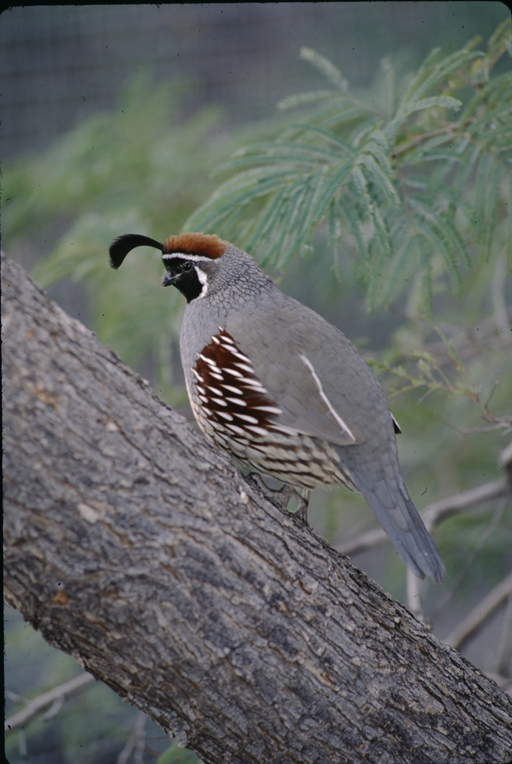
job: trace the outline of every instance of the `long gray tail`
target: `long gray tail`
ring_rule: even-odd
[[[446,574],[446,570],[435,545],[409,496],[401,475],[398,473],[392,484],[382,476],[382,480],[376,479],[371,489],[358,484],[358,489],[374,513],[394,545],[398,553],[404,562],[416,575],[422,579],[426,576],[436,583],[441,583],[443,578]]]

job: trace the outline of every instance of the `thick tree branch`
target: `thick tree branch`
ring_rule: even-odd
[[[308,528],[264,499],[253,487],[245,483],[227,457],[211,449],[94,335],[61,311],[12,262],[3,263],[5,589],[7,598],[51,644],[74,656],[85,669],[149,715],[182,744],[192,747],[207,764],[310,762],[398,764],[402,762],[507,762],[512,748],[512,702],[507,695],[449,647],[441,644],[414,618]]]

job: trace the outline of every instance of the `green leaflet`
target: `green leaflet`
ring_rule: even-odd
[[[236,151],[234,160],[223,165],[218,171],[234,169],[247,163],[261,162],[269,159],[275,162],[288,162],[301,161],[316,162],[327,159],[331,159],[335,161],[339,158],[339,153],[323,146],[318,146],[311,144],[303,144],[296,142],[274,141],[255,144]]]
[[[386,174],[382,168],[371,154],[367,153],[363,153],[358,159],[358,165],[364,167],[365,176],[375,184],[377,192],[380,192],[384,200],[393,203],[398,202],[398,196],[389,174]]]
[[[432,245],[434,251],[440,254],[446,266],[451,279],[454,290],[458,293],[461,283],[461,278],[457,260],[458,251],[454,248],[451,235],[447,231],[442,221],[438,221],[430,216],[426,217],[421,206],[414,204],[415,209],[414,224],[418,232],[422,234],[426,241]]]
[[[430,56],[412,83],[404,101],[404,109],[407,111],[414,104],[424,98],[427,92],[440,85],[446,78],[464,65],[469,63],[474,60],[483,56],[483,53],[468,51],[465,48],[449,56],[441,62],[435,62],[436,54],[431,60]]]
[[[427,317],[431,317],[432,313],[434,299],[433,294],[433,284],[431,260],[428,254],[425,240],[420,237],[416,237],[415,242],[418,253],[421,271],[420,272],[420,291],[423,310]]]
[[[320,99],[310,117],[291,124],[277,140],[257,143],[240,150],[220,170],[235,173],[191,219],[221,226],[226,235],[240,235],[249,247],[258,247],[265,261],[285,267],[325,219],[337,269],[338,243],[344,227],[351,234],[369,280],[368,305],[388,300],[398,287],[400,269],[408,257],[415,258],[421,270],[416,279],[426,311],[433,307],[432,258],[438,253],[456,291],[461,283],[461,266],[471,267],[475,256],[491,257],[501,201],[500,188],[504,174],[512,172],[512,167],[501,162],[499,172],[496,158],[512,156],[512,90],[508,76],[491,77],[493,61],[475,48],[475,40],[443,59],[439,50],[432,51],[417,72],[409,76],[405,87],[396,87],[390,61],[384,63],[386,83],[402,97],[386,117],[353,97],[337,67],[308,48],[302,55],[337,89],[294,96],[285,105],[290,108]],[[495,61],[506,46],[504,33],[493,41]],[[243,208],[243,214],[233,217],[232,205]],[[388,94],[387,104],[395,100]],[[442,275],[436,267],[436,279]],[[473,253],[475,243],[481,248]]]
[[[257,167],[258,172],[251,171],[235,178],[220,187],[207,203],[199,208],[185,223],[184,230],[210,230],[213,226],[229,216],[238,205],[247,206],[251,201],[267,194],[284,185],[287,179],[296,177],[296,172],[287,169],[271,173],[263,172]]]
[[[338,89],[344,93],[348,92],[348,83],[341,73],[341,71],[330,61],[313,50],[304,46],[300,52],[301,58],[308,61],[313,65]]]
[[[284,211],[290,203],[290,198],[294,193],[287,188],[281,188],[278,192],[270,197],[263,211],[260,216],[258,223],[255,227],[251,238],[248,242],[247,246],[249,253],[262,240],[272,233],[276,226],[284,215]]]
[[[490,154],[484,154],[479,162],[475,186],[475,198],[472,216],[473,233],[475,240],[478,244],[482,244],[485,230],[487,223],[487,196],[489,192],[489,188],[493,180],[493,169],[495,165],[495,160]]]
[[[404,117],[414,112],[435,107],[451,108],[457,110],[462,106],[462,102],[458,99],[447,96],[436,96],[425,98],[410,103],[405,112]]]
[[[324,137],[329,141],[348,152],[352,157],[356,157],[356,152],[350,143],[339,138],[336,134],[332,132],[314,125],[306,124],[308,123],[296,123],[291,126],[292,129],[296,128],[298,131],[305,132]]]
[[[326,169],[317,180],[316,187],[312,196],[304,226],[304,230],[309,230],[323,218],[329,205],[335,195],[350,178],[352,167],[352,161],[346,161],[333,167]]]
[[[338,205],[348,225],[357,246],[359,254],[364,263],[368,264],[369,258],[369,253],[365,233],[363,227],[364,223],[357,211],[352,198],[349,194],[344,194],[338,201]]]
[[[411,250],[410,246],[411,240],[411,233],[409,229],[407,236],[403,240],[398,248],[393,247],[393,254],[390,260],[387,258],[388,262],[385,274],[381,284],[380,293],[371,295],[372,299],[370,306],[373,310],[375,306],[377,295],[379,303],[384,304],[388,303],[396,289],[399,278],[403,273],[404,266],[411,255]]]
[[[468,132],[473,135],[477,134],[482,130],[487,130],[495,121],[508,120],[509,124],[512,117],[512,89],[508,94],[509,100],[494,108],[491,112],[483,114],[481,118],[477,120],[470,125],[468,125]]]
[[[282,111],[287,110],[308,104],[316,103],[324,100],[331,99],[335,97],[339,97],[339,93],[337,91],[327,90],[318,90],[290,96],[287,97],[278,102],[277,107]]]

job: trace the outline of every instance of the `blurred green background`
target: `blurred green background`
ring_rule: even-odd
[[[399,77],[416,68],[434,46],[448,56],[477,34],[485,41],[510,13],[504,4],[496,2],[361,2],[137,6],[19,7],[3,13],[0,20],[0,65],[4,78],[2,113],[3,182],[2,247],[6,255],[19,261],[69,314],[81,320],[145,377],[167,402],[187,413],[177,342],[184,305],[178,292],[159,289],[162,268],[157,254],[132,256],[118,273],[108,269],[107,249],[112,239],[125,232],[144,233],[160,240],[177,232],[224,179],[211,174],[241,146],[275,137],[295,117],[277,109],[278,102],[292,94],[324,87],[317,71],[298,56],[301,46],[313,48],[340,68],[354,95],[369,104],[379,99],[381,58],[389,57]],[[483,429],[480,409],[469,396],[437,390],[423,400],[425,389],[393,394],[396,376],[381,374],[391,407],[404,432],[399,438],[402,472],[417,507],[499,478],[498,455],[508,442],[498,429],[464,435],[465,430]],[[322,238],[292,261],[285,273],[270,269],[284,291],[312,307],[342,329],[369,358],[396,363],[414,350],[425,329],[403,297],[370,315],[365,309],[366,285],[354,257],[341,257],[335,278]],[[495,500],[444,522],[433,535],[449,570],[446,585],[421,589],[425,612],[432,617],[434,633],[442,639],[512,567],[510,504]],[[38,718],[7,739],[8,761],[51,764],[119,762],[138,713],[100,683],[72,699],[51,719]],[[49,647],[11,608],[5,608],[7,717],[24,706],[23,702],[81,672],[73,659]],[[510,276],[498,256],[467,271],[459,298],[446,291],[437,295],[435,321],[447,333],[456,328],[467,335],[492,322],[496,289],[512,304]],[[376,526],[365,503],[346,491],[314,492],[311,505],[310,522],[334,545]],[[490,340],[464,361],[472,385],[498,415],[510,414],[512,394],[510,355],[489,333]],[[395,597],[405,601],[405,569],[387,543],[351,558]],[[492,671],[507,619],[504,607],[464,648],[463,654],[484,670]],[[148,719],[142,763],[154,762],[170,745],[162,731]],[[164,754],[168,762],[195,762],[193,755],[175,748]],[[158,331],[163,337],[156,347],[149,341]],[[145,304],[142,313],[124,307]]]

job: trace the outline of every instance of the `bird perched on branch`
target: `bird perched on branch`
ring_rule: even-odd
[[[110,247],[110,263],[117,270],[131,249],[145,244],[160,250],[166,271],[162,286],[175,286],[186,297],[187,305],[180,335],[181,356],[190,403],[197,422],[209,441],[233,454],[240,461],[305,493],[318,486],[341,484],[363,495],[403,560],[417,576],[441,582],[446,571],[437,550],[409,496],[399,470],[395,432],[399,431],[375,375],[344,334],[309,308],[282,293],[247,253],[214,235],[187,233],[169,237],[164,245],[144,235],[128,234],[117,238]]]

